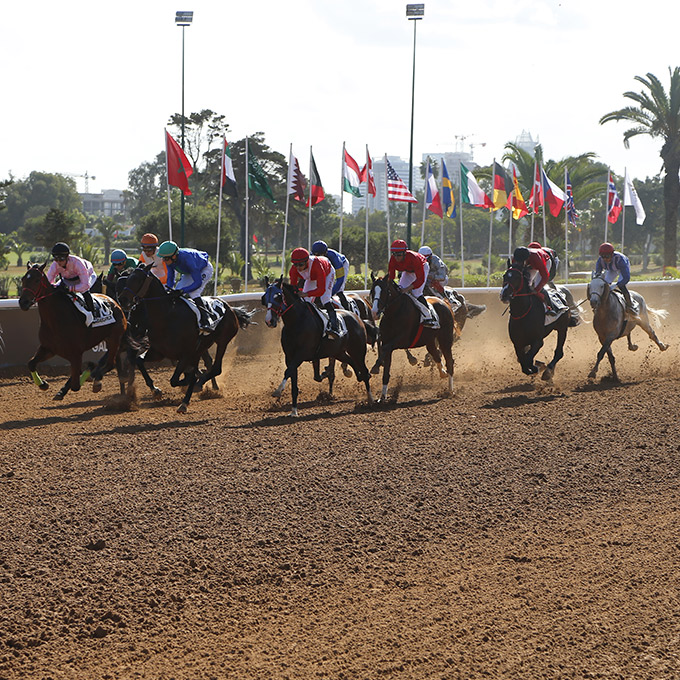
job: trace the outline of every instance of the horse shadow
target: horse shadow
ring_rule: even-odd
[[[524,394],[515,396],[502,397],[482,406],[483,409],[495,409],[514,408],[543,402],[544,403],[567,397],[563,392],[558,394],[539,395],[534,397],[530,397]]]

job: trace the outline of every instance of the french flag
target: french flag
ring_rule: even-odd
[[[543,194],[545,202],[548,206],[550,213],[556,217],[559,213],[566,201],[567,197],[561,189],[548,178],[543,168],[541,168]]]
[[[428,167],[426,189],[426,208],[441,218],[443,215],[441,201],[435,179],[431,169],[431,165],[428,161]]]

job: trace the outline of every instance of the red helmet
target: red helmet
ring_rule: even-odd
[[[147,233],[142,236],[141,241],[142,246],[148,245],[149,246],[157,246],[159,242],[157,236],[151,233]]]
[[[599,248],[599,254],[600,256],[605,255],[613,255],[614,251],[614,247],[611,243],[605,242]]]
[[[298,247],[293,250],[291,254],[291,261],[293,264],[304,263],[308,261],[309,257],[309,252],[304,248]]]
[[[390,248],[391,252],[405,252],[408,248],[407,243],[401,239],[397,239],[392,243]]]
[[[535,241],[530,243],[529,242],[528,248],[539,249],[543,248],[542,247],[540,243]]]

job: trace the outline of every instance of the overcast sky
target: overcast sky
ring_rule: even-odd
[[[342,144],[362,164],[367,144],[372,155],[409,156],[413,31],[402,0],[254,0],[249,2],[140,0],[43,2],[6,2],[0,32],[3,71],[2,84],[0,178],[25,177],[33,170],[95,176],[89,183],[90,191],[126,188],[128,172],[163,150],[163,128],[171,114],[181,111],[182,30],[185,34],[185,114],[207,108],[226,116],[232,140],[263,130],[269,145],[287,156],[290,142],[303,170],[308,175],[310,144],[326,191],[339,194]],[[601,0],[425,0],[425,19],[417,23],[414,159],[423,153],[473,149],[476,162],[486,164],[503,155],[503,146],[525,130],[542,143],[546,157],[556,159],[592,150],[617,173],[643,178],[660,172],[660,142],[639,137],[623,148],[624,123],[597,124],[601,115],[626,105],[622,92],[642,89],[633,77],[651,72],[668,84],[668,68],[679,64],[677,11],[665,0],[605,2]],[[175,10],[194,10],[194,24],[183,30],[174,24]],[[76,178],[80,192],[85,180]]]

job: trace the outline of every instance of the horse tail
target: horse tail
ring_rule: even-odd
[[[483,313],[487,309],[486,305],[477,305],[471,304],[466,302],[467,312],[467,318],[473,318]]]
[[[247,310],[243,307],[231,307],[236,316],[239,324],[240,328],[245,329],[248,325],[256,323],[251,321],[252,316],[254,315],[256,310],[250,311]]]
[[[654,328],[659,328],[661,324],[661,320],[667,319],[669,312],[665,309],[654,309],[647,306],[647,312],[651,315]]]

